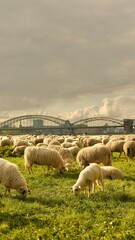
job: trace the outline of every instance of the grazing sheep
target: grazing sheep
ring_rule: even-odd
[[[42,147],[47,148],[48,146],[48,145],[43,143],[39,143],[35,146],[40,147]]]
[[[112,152],[112,158],[113,156],[113,152],[118,152],[119,154],[119,159],[123,151],[123,146],[125,142],[125,140],[117,139],[119,140],[113,140],[107,141],[109,142],[105,145],[109,148],[110,148],[111,154]]]
[[[104,191],[104,182],[102,173],[101,169],[99,165],[95,163],[91,163],[91,164],[81,171],[79,175],[78,179],[74,185],[72,187],[73,192],[76,196],[78,194],[80,190],[84,189],[86,192],[86,186],[88,186],[88,197],[90,196],[91,184],[92,186],[92,192],[96,191],[95,190],[96,184],[100,184],[98,185],[101,186],[103,191]]]
[[[22,145],[24,146],[16,146],[12,152],[12,155],[16,157],[16,156],[19,157],[23,155],[24,153],[24,151],[26,147],[26,145]]]
[[[64,148],[68,148],[73,146],[71,142],[64,142],[60,145]]]
[[[7,191],[10,195],[10,189],[14,189],[22,195],[25,196],[26,194],[27,193],[31,191],[29,190],[25,179],[19,170],[18,166],[17,165],[6,160],[2,158],[0,158],[0,183],[6,187],[5,196],[7,193]]]
[[[123,150],[126,157],[127,157],[128,161],[132,159],[135,155],[135,141],[131,140],[127,140],[124,144],[123,146]]]
[[[59,150],[61,147],[61,145],[57,145],[53,144],[55,145],[51,144],[50,145],[49,144],[47,148],[49,149],[53,149],[57,151],[59,151]]]
[[[49,167],[51,167],[60,171],[60,172],[62,171],[64,167],[64,163],[62,158],[58,151],[57,151],[53,149],[44,148],[33,146],[29,146],[25,148],[24,155],[25,169],[29,169],[28,170],[30,174],[32,171],[32,165],[34,164],[47,166],[49,170]]]
[[[5,146],[9,146],[12,145],[12,141],[7,137],[3,138],[0,140],[0,145],[1,147]]]
[[[76,158],[77,155],[80,149],[78,146],[72,146],[68,148],[68,149],[74,158]]]
[[[48,145],[48,146],[55,145],[59,146],[60,144],[61,143],[57,140],[51,140]]]
[[[98,163],[102,163],[107,166],[110,165],[111,167],[112,163],[111,158],[111,153],[108,147],[105,145],[101,143],[98,143],[93,146],[89,147],[81,148],[77,155],[76,160],[80,167],[84,168],[89,165],[89,164],[93,162]]]
[[[34,140],[34,144],[37,145],[39,143],[43,143],[44,137],[38,137]]]
[[[13,144],[15,147],[18,146],[23,146],[21,145],[29,146],[30,145],[28,141],[28,140],[21,139],[19,138],[15,138],[13,142]]]
[[[73,159],[72,155],[68,148],[60,148],[59,151],[60,155],[61,155],[64,162],[65,169],[68,171],[70,170],[72,165]]]
[[[107,178],[112,180],[115,179],[123,179],[124,176],[121,170],[113,166],[100,166],[102,171],[103,177],[103,178]]]
[[[92,146],[98,143],[101,143],[102,141],[100,139],[88,137],[86,141],[86,146]]]
[[[102,138],[102,143],[106,145],[109,141],[109,137],[107,136]]]

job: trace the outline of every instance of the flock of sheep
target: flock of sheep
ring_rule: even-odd
[[[86,194],[86,190],[88,186],[88,198],[90,195],[90,191],[94,192],[96,185],[99,185],[104,192],[104,178],[115,179],[122,179],[124,175],[121,170],[113,166],[113,152],[117,152],[120,154],[124,154],[128,161],[132,159],[135,155],[135,137],[131,135],[123,136],[66,136],[46,135],[35,136],[27,135],[19,136],[1,136],[0,141],[0,147],[7,146],[13,146],[12,157],[20,156],[24,156],[24,165],[26,170],[28,170],[29,174],[32,173],[32,164],[47,166],[47,172],[50,169],[54,169],[60,172],[67,171],[72,171],[72,164],[75,159],[81,172],[80,173],[74,185],[71,187],[74,194],[77,195],[82,189]],[[10,193],[10,189],[14,189],[22,195],[25,196],[30,191],[26,181],[24,177],[20,171],[17,165],[6,160],[7,159],[0,158],[0,183],[4,185],[6,189],[5,194]]]

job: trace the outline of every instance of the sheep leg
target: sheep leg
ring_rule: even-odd
[[[88,188],[88,199],[90,196],[91,188],[93,193],[93,187],[94,189],[93,182],[89,181]]]
[[[84,189],[84,195],[86,195],[86,186]]]
[[[104,192],[104,181],[101,179],[99,180],[100,184],[101,187],[103,192]]]
[[[7,195],[7,191],[9,195],[11,195],[10,188],[6,188],[4,195],[6,196]]]
[[[121,151],[118,158],[120,158],[122,154],[122,153]]]
[[[92,189],[92,193],[96,192],[95,191],[96,185],[96,181],[92,181],[94,182],[91,182]]]
[[[28,169],[29,174],[33,173],[32,172],[32,164]]]

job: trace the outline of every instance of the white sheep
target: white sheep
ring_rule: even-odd
[[[13,140],[13,144],[16,148],[16,146],[23,146],[21,145],[29,146],[30,145],[28,141],[29,140],[25,140],[20,138],[16,138]]]
[[[72,147],[73,146],[71,142],[63,142],[61,145],[61,147],[66,148]]]
[[[29,188],[28,187],[25,179],[19,170],[18,166],[17,165],[6,160],[2,158],[0,158],[0,183],[6,187],[5,196],[7,193],[7,191],[10,195],[10,189],[14,189],[22,195],[25,196],[26,194],[26,193],[30,192]]]
[[[13,144],[12,143],[11,139],[7,137],[3,137],[0,141],[0,145],[1,147],[5,146],[9,146]]]
[[[123,146],[123,149],[124,153],[128,160],[128,161],[132,160],[135,155],[135,141],[131,140],[127,140],[127,142],[126,140]]]
[[[104,182],[102,173],[101,169],[99,165],[95,163],[91,163],[91,164],[81,171],[79,175],[78,179],[74,185],[72,187],[73,193],[76,195],[82,190],[84,189],[86,192],[86,188],[88,185],[88,198],[90,195],[91,185],[92,187],[92,192],[96,191],[95,190],[96,184],[97,184],[102,187],[102,191],[104,191]]]
[[[24,151],[26,147],[26,145],[21,145],[23,146],[16,146],[12,152],[13,157],[14,156],[18,156],[19,157],[23,155],[24,153]]]
[[[123,179],[124,175],[121,170],[113,166],[100,166],[102,171],[103,177],[103,178],[107,178],[112,180],[115,179]]]
[[[68,148],[60,148],[59,151],[60,155],[61,155],[64,162],[65,169],[68,171],[70,170],[72,165],[73,159],[73,157],[71,153]]]
[[[80,167],[84,168],[89,165],[89,164],[93,162],[98,163],[102,163],[107,166],[108,165],[112,165],[111,157],[111,153],[108,147],[105,145],[101,143],[98,143],[93,146],[89,147],[85,147],[81,149],[80,150],[77,155],[76,160]]]
[[[113,140],[107,141],[109,142],[105,145],[109,148],[110,148],[111,154],[112,152],[112,156],[113,158],[113,153],[116,152],[120,153],[119,154],[119,159],[123,151],[123,146],[125,142],[125,140],[117,139],[119,140]]]
[[[53,149],[44,148],[33,146],[28,146],[27,148],[26,146],[24,153],[24,157],[25,169],[29,169],[28,170],[30,174],[32,171],[32,165],[34,164],[46,166],[48,167],[48,171],[50,167],[59,170],[60,172],[62,171],[64,167],[64,163],[62,158],[58,151],[57,151]]]
[[[68,148],[68,149],[74,158],[76,158],[77,155],[80,149],[78,146],[72,146]]]

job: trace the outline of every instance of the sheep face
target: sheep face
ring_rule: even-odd
[[[115,170],[112,170],[109,177],[113,180],[114,179],[122,179],[123,178],[123,174],[122,173]]]
[[[73,187],[72,185],[72,190],[75,195],[78,195],[81,189],[81,186],[78,186],[74,185]]]
[[[27,186],[23,186],[19,188],[18,187],[17,192],[18,192],[22,195],[24,196],[25,195],[29,192],[30,192],[29,188]]]
[[[70,171],[71,167],[71,163],[66,163],[64,167],[66,170],[66,171]]]

